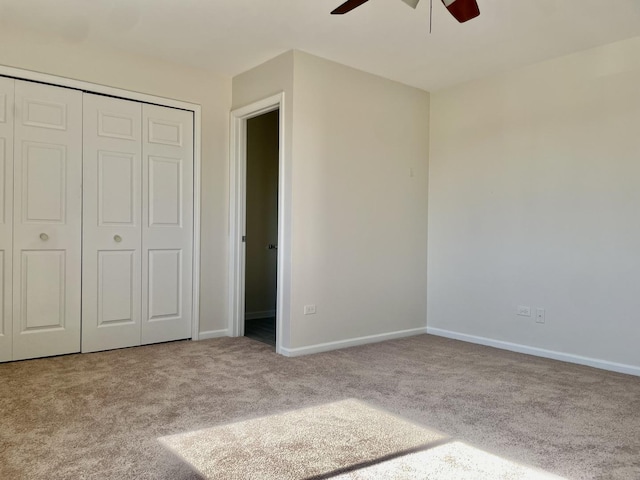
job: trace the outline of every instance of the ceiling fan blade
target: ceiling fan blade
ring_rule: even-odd
[[[340,15],[345,14],[365,3],[370,0],[347,0],[347,1],[332,11],[331,14],[336,15]]]
[[[420,0],[402,0],[404,3],[415,9],[417,6]]]
[[[480,15],[480,11],[476,0],[442,0],[443,3],[454,17],[461,23],[468,21]]]

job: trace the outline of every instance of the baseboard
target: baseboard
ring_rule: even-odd
[[[361,337],[338,341],[312,345],[304,347],[294,348],[282,348],[280,352],[283,356],[294,357],[340,349],[350,347],[357,346],[389,340],[407,337],[426,333],[424,327],[414,329],[398,331],[382,334]]]
[[[637,376],[640,376],[640,367],[612,362],[555,351],[497,340],[445,330],[437,328],[427,327],[426,333],[433,335],[492,347],[505,350],[546,358],[592,367],[605,370]]]
[[[274,310],[269,310],[269,311],[247,312],[245,314],[245,320],[251,320],[268,318],[275,317],[276,315],[276,311]]]
[[[217,338],[224,337],[228,336],[228,329],[224,329],[220,330],[213,330],[200,332],[198,336],[198,340],[203,340]]]

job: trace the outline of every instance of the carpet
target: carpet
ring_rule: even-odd
[[[161,438],[160,442],[192,467],[205,478],[223,480],[245,479],[268,480],[379,479],[502,480],[517,479],[526,480],[561,479],[559,477],[505,460],[459,442],[452,442],[441,434],[411,423],[360,401],[352,399],[193,432]]]
[[[346,400],[338,402],[250,420],[185,434],[162,438],[161,442],[185,460],[204,476],[213,479],[253,478],[267,480],[298,480],[323,476],[374,462],[379,459],[427,447],[442,438],[441,435],[370,407],[360,401]]]
[[[202,480],[206,477],[184,459],[169,450],[159,439],[180,441],[181,436],[261,422],[302,411],[355,401],[370,415],[389,416],[414,426],[428,440],[431,434],[443,436],[427,449],[385,459],[385,452],[402,448],[402,443],[388,449],[377,439],[370,456],[355,454],[340,467],[350,467],[364,458],[358,469],[333,473],[339,478],[360,479],[414,478],[459,479],[487,478],[492,469],[506,467],[509,480],[531,478],[532,472],[574,480],[640,480],[640,378],[424,335],[414,337],[295,358],[279,357],[270,346],[247,338],[224,338],[193,342],[188,341],[96,353],[0,364],[0,478],[15,480],[119,479],[162,480]],[[314,474],[340,464],[337,452],[328,458],[332,463],[307,472],[307,457],[289,456],[293,470]],[[318,455],[313,435],[300,435],[314,446],[307,455]],[[225,451],[231,460],[237,450],[229,443]],[[383,455],[367,465],[366,459]],[[268,456],[261,461],[279,463]],[[376,433],[364,428],[363,436]],[[346,417],[344,425],[355,425]]]

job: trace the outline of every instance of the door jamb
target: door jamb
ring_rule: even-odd
[[[244,336],[245,268],[245,243],[241,240],[246,233],[246,160],[247,119],[248,119],[279,109],[279,164],[278,187],[278,231],[276,309],[276,353],[282,354],[284,327],[284,306],[285,290],[289,284],[289,274],[284,267],[286,261],[291,257],[289,244],[286,237],[285,210],[289,197],[286,187],[285,174],[285,93],[280,93],[232,111],[230,121],[231,142],[230,147],[230,194],[229,289],[229,316],[228,329],[230,337]]]

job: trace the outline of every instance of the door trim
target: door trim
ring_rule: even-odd
[[[290,282],[290,271],[284,267],[291,264],[291,247],[287,212],[291,196],[291,186],[287,178],[285,147],[285,93],[280,93],[232,111],[230,117],[230,130],[231,134],[230,153],[229,267],[229,317],[228,321],[229,335],[235,337],[244,336],[245,266],[245,245],[241,238],[246,234],[246,154],[247,120],[275,110],[279,110],[279,164],[278,187],[278,240],[277,263],[276,312],[276,353],[282,354],[284,349],[285,319],[290,317],[285,309],[285,298],[289,298]]]
[[[93,93],[185,110],[193,112],[194,122],[193,208],[193,260],[192,271],[193,275],[192,284],[193,291],[192,295],[193,309],[192,313],[191,340],[198,340],[200,327],[200,238],[201,220],[200,213],[201,191],[201,138],[202,124],[201,105],[163,97],[136,92],[78,80],[70,79],[53,75],[0,65],[0,76],[9,77],[20,80],[26,80]]]

